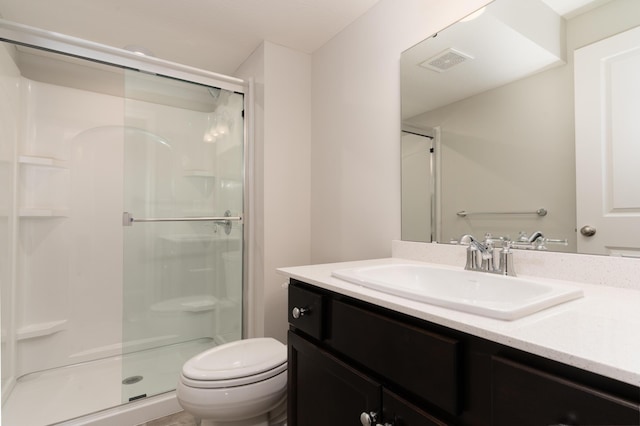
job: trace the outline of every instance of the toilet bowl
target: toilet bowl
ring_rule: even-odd
[[[176,391],[178,401],[185,411],[202,420],[202,425],[223,426],[255,426],[280,425],[284,423],[283,415],[286,411],[287,361],[287,347],[273,338],[253,338],[233,342],[212,348],[193,357],[184,364]]]

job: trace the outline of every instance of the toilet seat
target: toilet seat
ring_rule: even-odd
[[[280,374],[286,374],[287,366],[286,362],[274,369],[254,375],[228,380],[198,380],[189,378],[181,374],[181,381],[185,386],[204,389],[213,389],[237,387],[260,382],[270,379]]]
[[[240,386],[267,380],[287,370],[287,347],[280,342],[271,338],[254,338],[234,342],[210,349],[192,358],[185,363],[182,370],[181,381],[187,386],[199,388],[219,388]]]

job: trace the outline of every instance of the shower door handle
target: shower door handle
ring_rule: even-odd
[[[123,226],[132,226],[134,222],[208,222],[221,223],[224,227],[226,235],[230,233],[233,221],[242,222],[242,216],[231,216],[231,212],[227,210],[224,216],[220,217],[213,216],[209,217],[174,217],[152,218],[136,218],[129,212],[123,212],[122,219]]]

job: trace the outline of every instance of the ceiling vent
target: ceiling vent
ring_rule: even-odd
[[[421,63],[420,66],[437,72],[443,72],[448,70],[455,66],[460,64],[468,60],[474,59],[472,56],[464,53],[452,48],[449,48],[428,59]]]

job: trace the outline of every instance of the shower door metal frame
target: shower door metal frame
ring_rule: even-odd
[[[188,66],[149,56],[143,56],[133,52],[53,32],[47,31],[0,19],[0,40],[56,52],[82,59],[86,59],[106,64],[145,72],[224,89],[244,94],[247,90],[248,86],[244,80]]]
[[[253,208],[250,202],[252,191],[251,181],[253,177],[251,170],[253,149],[252,144],[253,125],[252,116],[253,84],[251,80],[245,80],[196,68],[149,56],[144,56],[125,50],[93,42],[0,19],[0,41],[40,49],[121,68],[133,70],[207,86],[216,87],[242,94],[244,105],[243,166],[243,213],[237,218],[223,218],[226,220],[239,219],[243,226],[242,317],[242,339],[249,335],[249,325],[252,319],[249,311],[249,276],[251,272],[251,214]]]
[[[442,241],[441,210],[441,160],[442,153],[441,144],[441,130],[440,126],[433,127],[430,131],[412,126],[403,124],[401,130],[401,134],[408,134],[428,138],[431,142],[429,149],[430,154],[429,161],[429,177],[430,181],[428,198],[429,196],[431,218],[430,229],[431,240],[427,242]]]

